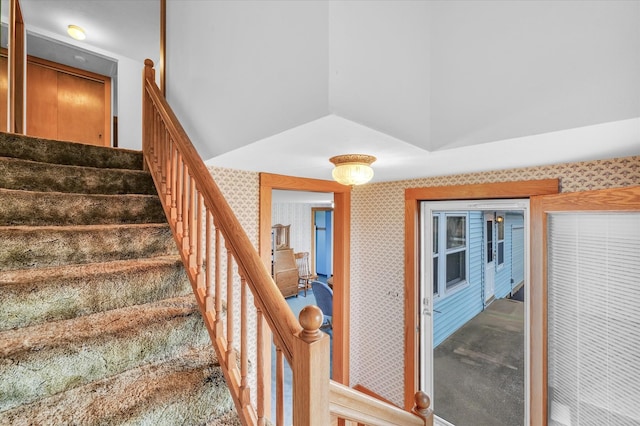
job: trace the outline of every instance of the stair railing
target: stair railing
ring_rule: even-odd
[[[340,419],[373,425],[432,425],[432,415],[427,394],[416,392],[416,404],[412,413],[329,380],[329,337],[321,331],[322,313],[316,306],[307,306],[300,313],[299,322],[292,313],[266,267],[156,84],[153,62],[147,58],[143,74],[143,149],[146,167],[151,172],[166,215],[238,414],[244,425],[264,425],[271,416],[271,337],[276,348],[276,371],[275,424],[284,425],[284,358],[290,364],[293,377],[293,394],[292,409],[294,425],[324,426]]]

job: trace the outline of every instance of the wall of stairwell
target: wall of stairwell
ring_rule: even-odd
[[[404,355],[403,303],[404,275],[404,192],[406,188],[559,178],[561,182],[561,192],[574,192],[607,188],[640,185],[640,156],[615,159],[563,164],[417,179],[366,185],[355,188],[352,194],[352,230],[351,251],[352,265],[360,261],[365,267],[351,269],[351,384],[359,383],[397,404],[403,403],[404,372],[402,362]],[[381,231],[374,234],[370,230],[374,227]],[[361,258],[360,253],[366,253],[365,259]]]
[[[446,176],[373,184],[355,188],[352,193],[351,218],[351,343],[351,384],[361,384],[399,405],[403,403],[404,369],[403,312],[404,272],[404,192],[405,188],[555,178],[561,178],[561,192],[574,192],[587,190],[640,185],[640,156],[615,159]],[[257,246],[258,232],[259,173],[214,167],[209,167],[211,172],[251,240]]]

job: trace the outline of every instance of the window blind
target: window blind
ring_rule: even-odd
[[[549,216],[548,225],[548,370],[549,426],[600,425],[623,426],[640,425],[640,213],[554,213]]]

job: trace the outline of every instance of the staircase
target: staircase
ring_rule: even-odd
[[[142,170],[142,153],[0,133],[0,425],[71,424],[236,425],[240,424],[201,317],[150,175]]]

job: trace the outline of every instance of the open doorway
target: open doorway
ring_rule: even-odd
[[[420,350],[421,388],[430,390],[434,411],[441,424],[458,426],[487,424],[511,426],[524,423],[527,360],[526,351],[526,303],[517,297],[527,291],[526,278],[521,272],[527,268],[525,258],[526,248],[519,232],[528,227],[528,200],[482,201],[461,201],[422,202],[420,206],[421,226],[420,253],[421,265],[420,272],[422,308]]]
[[[419,251],[420,233],[420,202],[425,201],[466,200],[482,200],[479,205],[485,200],[504,199],[526,199],[538,195],[557,194],[559,190],[559,179],[544,179],[542,180],[488,183],[435,187],[409,188],[405,190],[405,326],[406,333],[405,344],[405,395],[404,402],[405,408],[410,409],[414,402],[413,398],[415,393],[422,385],[420,344],[422,311],[423,307],[420,297],[421,293]],[[540,357],[531,353],[530,367],[525,373],[529,378],[528,401],[532,408],[540,406],[537,395],[540,388],[540,377],[530,373],[540,369]],[[539,298],[529,298],[530,312],[537,312],[543,308]],[[537,339],[537,328],[531,320],[530,338],[525,342],[525,346],[534,347],[531,342]],[[529,416],[525,405],[525,419]]]
[[[304,191],[332,193],[334,202],[333,211],[333,315],[332,319],[333,341],[332,364],[332,380],[345,384],[349,384],[349,318],[350,238],[350,218],[351,188],[332,181],[260,173],[260,227],[259,244],[260,254],[265,266],[269,267],[271,259],[272,190]]]

